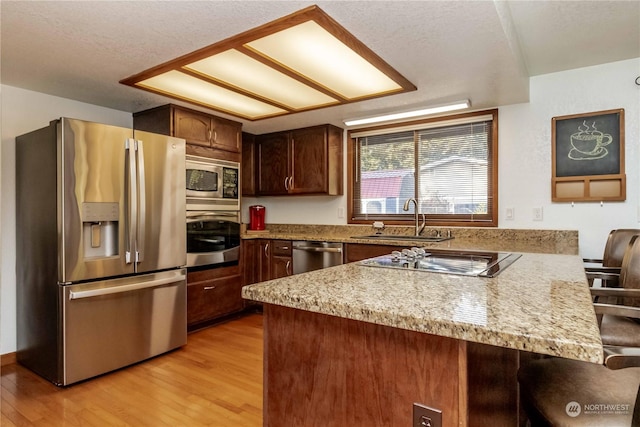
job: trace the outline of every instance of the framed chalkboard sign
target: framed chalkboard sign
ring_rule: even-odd
[[[589,201],[626,200],[626,188],[624,168],[624,109],[617,109],[557,117],[552,118],[552,159],[553,163],[552,192],[552,201]]]

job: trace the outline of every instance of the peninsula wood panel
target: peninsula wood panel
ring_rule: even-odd
[[[516,350],[476,343],[467,342],[467,375],[469,426],[515,427],[519,425],[518,393],[517,372],[519,365],[519,352]]]
[[[457,340],[271,305],[265,305],[264,333],[265,337],[265,413],[264,426],[273,427],[295,426],[302,427],[363,427],[373,425],[377,427],[412,426],[413,403],[417,402],[443,411],[442,416],[444,426],[466,426],[466,417],[459,414],[459,407],[466,408],[466,402],[460,402],[466,395],[460,392],[459,384],[466,384],[466,377],[460,377],[459,352],[466,347]]]

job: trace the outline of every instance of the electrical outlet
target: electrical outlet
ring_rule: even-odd
[[[536,221],[542,221],[543,219],[543,208],[541,207],[535,207],[533,210],[533,220]]]
[[[421,404],[415,403],[413,405],[413,422],[412,427],[442,427],[442,411],[437,409],[431,408]]]
[[[506,208],[506,220],[514,220],[514,208],[510,207]]]

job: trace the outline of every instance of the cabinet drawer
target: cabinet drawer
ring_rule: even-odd
[[[292,256],[292,241],[280,240],[272,240],[272,254],[275,256]]]
[[[191,283],[187,287],[187,324],[191,325],[209,320],[244,309],[241,295],[242,277],[239,275]]]
[[[240,274],[240,268],[239,264],[234,266],[220,267],[202,270],[194,271],[188,271],[187,276],[187,284],[190,284],[198,282],[221,278],[238,275]]]

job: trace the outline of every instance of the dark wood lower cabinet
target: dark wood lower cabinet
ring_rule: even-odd
[[[230,266],[196,271],[189,271],[187,275],[187,322],[189,330],[197,329],[221,317],[244,310],[244,303],[241,296],[242,278],[239,266]]]
[[[272,240],[271,243],[272,248],[271,251],[271,279],[275,279],[289,276],[293,274],[292,255],[292,241],[288,240]]]
[[[388,245],[364,244],[357,244],[345,244],[345,256],[344,262],[346,263],[359,261],[370,258],[389,254],[395,250],[401,250],[403,247]]]
[[[293,271],[292,258],[292,241],[288,240],[248,239],[242,241],[243,284],[247,285],[273,279],[284,277],[291,275]]]

